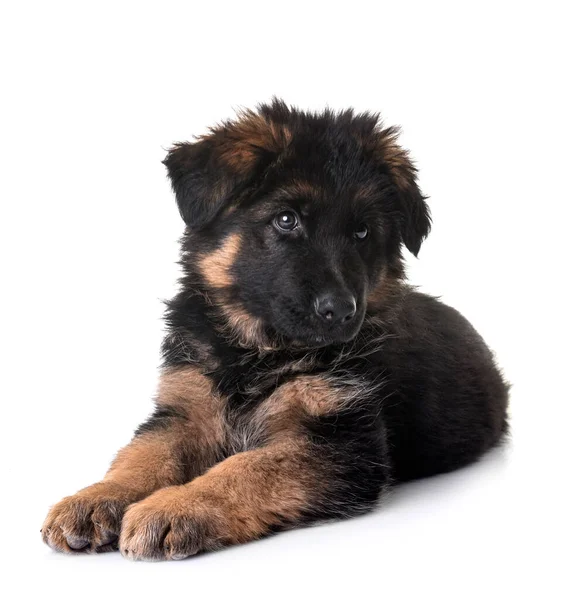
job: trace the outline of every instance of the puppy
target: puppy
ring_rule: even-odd
[[[429,210],[416,181],[416,169],[397,141],[397,130],[380,126],[377,115],[341,112],[304,113],[276,100],[211,129],[209,134],[173,147],[164,161],[186,229],[182,241],[182,276],[180,292],[168,304],[164,359],[154,414],[137,429],[132,442],[118,453],[104,479],[53,506],[42,528],[43,540],[54,549],[68,553],[100,552],[118,548],[126,558],[149,560],[179,559],[319,520],[347,518],[373,508],[382,492],[397,482],[447,472],[473,462],[501,439],[506,429],[507,387],[486,344],[462,315],[433,298],[416,292],[404,282],[402,244],[416,256],[430,228]]]

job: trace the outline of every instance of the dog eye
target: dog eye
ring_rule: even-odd
[[[368,228],[365,224],[361,224],[354,233],[353,235],[356,241],[361,241],[367,238],[369,231],[368,232]]]
[[[298,219],[296,214],[292,211],[284,211],[275,216],[274,223],[277,228],[282,231],[291,231],[295,229],[298,225]]]

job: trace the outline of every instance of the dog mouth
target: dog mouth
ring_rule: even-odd
[[[304,349],[314,349],[323,348],[328,346],[342,344],[351,341],[356,336],[352,336],[348,338],[338,338],[331,337],[331,338],[319,336],[305,338],[301,337],[292,339],[291,341],[294,346]]]
[[[293,345],[303,348],[320,348],[331,345],[342,344],[349,342],[354,339],[360,330],[364,319],[364,311],[346,323],[338,326],[328,327],[321,327],[310,318],[294,320],[284,319],[275,324],[274,328],[282,337]]]

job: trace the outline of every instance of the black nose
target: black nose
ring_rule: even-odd
[[[334,293],[326,293],[319,296],[315,301],[315,311],[324,321],[336,324],[343,323],[350,320],[355,315],[356,309],[356,302],[353,296]]]

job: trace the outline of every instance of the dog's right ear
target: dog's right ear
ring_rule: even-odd
[[[229,121],[211,129],[210,133],[191,143],[178,143],[171,149],[163,163],[167,168],[181,216],[190,229],[199,229],[211,222],[222,209],[233,204],[235,199],[245,186],[249,185],[290,143],[291,135],[287,126],[274,122],[261,106],[260,112],[242,111],[236,121]]]
[[[399,131],[397,127],[390,127],[378,133],[378,142],[377,146],[380,159],[384,162],[397,190],[399,221],[401,236],[405,245],[410,252],[417,256],[423,241],[429,233],[431,228],[431,218],[426,198],[421,192],[417,182],[417,170],[410,158],[408,152],[401,147],[397,142]]]

